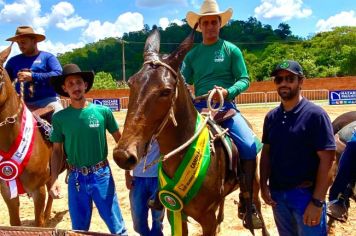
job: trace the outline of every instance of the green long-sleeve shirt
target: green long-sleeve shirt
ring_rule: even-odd
[[[193,83],[195,90],[195,95],[200,96],[206,94],[215,86],[220,86],[228,90],[228,100],[233,100],[238,95],[247,89],[250,83],[246,66],[240,49],[233,44],[220,38],[217,42],[211,45],[205,45],[201,43],[191,50],[186,56],[183,63],[181,71],[187,83],[192,85]]]

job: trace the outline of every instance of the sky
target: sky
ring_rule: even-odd
[[[0,0],[0,50],[11,44],[5,40],[14,35],[17,27],[21,25],[28,25],[33,27],[35,32],[43,34],[48,38],[43,42],[39,43],[39,49],[51,52],[56,55],[108,37],[121,37],[123,33],[141,30],[145,24],[150,26],[157,25],[165,29],[172,21],[180,26],[188,11],[199,12],[202,0],[74,0],[70,1],[52,0]],[[221,12],[230,7],[234,10],[232,20],[246,20],[251,16],[255,17],[264,24],[270,24],[275,29],[282,22],[289,24],[294,35],[306,37],[322,31],[327,31],[336,26],[356,26],[356,0],[217,0]],[[17,46],[13,46],[12,55],[19,53]]]

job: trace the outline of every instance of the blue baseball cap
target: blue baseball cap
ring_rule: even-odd
[[[275,69],[272,71],[271,76],[275,76],[279,71],[284,70],[288,71],[296,75],[304,76],[303,75],[303,70],[301,66],[298,62],[291,60],[285,60],[277,65]]]

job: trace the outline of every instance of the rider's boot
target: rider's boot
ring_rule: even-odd
[[[250,229],[251,231],[254,229],[258,229],[262,228],[263,224],[261,220],[258,215],[257,210],[255,206],[252,202],[253,196],[253,184],[255,176],[256,166],[256,159],[248,160],[242,160],[240,161],[241,165],[241,191],[240,198],[241,206],[239,203],[239,214],[243,219],[243,223],[244,227]]]

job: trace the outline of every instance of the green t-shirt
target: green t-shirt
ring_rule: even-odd
[[[76,109],[70,106],[69,107],[54,114],[52,120],[53,129],[50,137],[50,141],[56,143],[63,143],[68,163],[77,167],[90,166],[95,164],[107,158],[108,150],[106,135],[106,130],[112,133],[118,130],[118,125],[111,111],[108,107],[96,105],[91,103],[88,106],[82,109]]]
[[[215,85],[220,86],[228,90],[228,99],[232,100],[239,94],[246,90],[249,86],[249,79],[247,69],[241,52],[239,48],[233,44],[220,38],[217,42],[211,45],[205,45],[201,43],[191,50],[186,56],[183,63],[181,71],[185,79],[188,84],[194,84],[195,92],[195,96],[200,96],[208,93]]]

